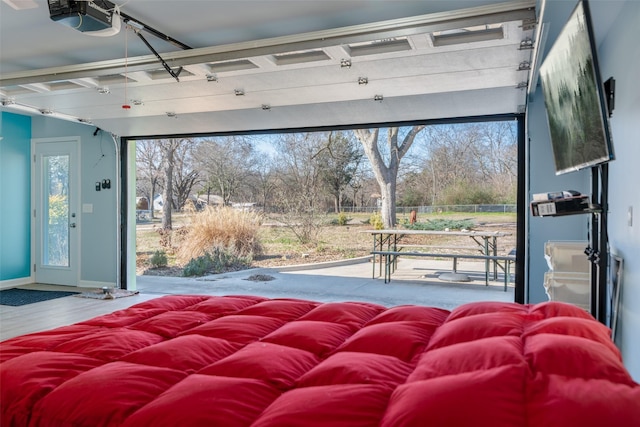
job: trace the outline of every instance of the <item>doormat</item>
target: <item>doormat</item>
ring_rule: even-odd
[[[20,306],[59,298],[77,294],[76,292],[62,291],[49,291],[26,289],[11,288],[13,289],[0,290],[0,305],[15,306]]]
[[[139,291],[132,291],[120,289],[109,288],[107,289],[102,289],[90,292],[85,292],[74,295],[77,297],[84,298],[98,299],[103,300],[107,300],[125,297],[131,296],[139,294]]]

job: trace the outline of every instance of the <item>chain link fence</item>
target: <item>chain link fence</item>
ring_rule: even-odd
[[[396,207],[396,214],[408,214],[413,210],[420,214],[434,214],[448,212],[473,213],[517,213],[517,204],[477,204],[475,205],[448,205],[426,206],[406,206]],[[380,208],[374,207],[343,207],[342,210],[347,213],[371,213],[378,212]]]

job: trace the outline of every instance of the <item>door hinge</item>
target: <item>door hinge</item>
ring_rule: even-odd
[[[33,212],[33,217],[36,218],[36,209],[34,209]]]
[[[33,158],[33,162],[36,163],[36,156],[34,153]]]
[[[34,274],[36,271],[36,263],[35,265],[34,263],[33,268]]]

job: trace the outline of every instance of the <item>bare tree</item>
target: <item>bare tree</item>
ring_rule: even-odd
[[[264,152],[263,154],[256,159],[256,163],[253,172],[250,177],[252,190],[255,196],[255,200],[265,209],[269,205],[274,192],[277,188],[276,173],[277,167],[274,165],[275,159]]]
[[[423,188],[431,193],[432,203],[493,203],[499,200],[513,200],[516,191],[517,175],[517,140],[515,122],[501,122],[473,123],[428,126],[424,134],[425,138],[422,168],[419,178]]]
[[[404,128],[393,127],[387,128],[386,146],[382,146],[383,141],[379,141],[379,129],[375,128],[373,132],[369,129],[357,129],[353,131],[363,145],[365,153],[369,160],[380,189],[382,201],[381,214],[383,223],[386,228],[393,228],[396,223],[396,191],[398,171],[401,160],[407,153],[414,141],[417,134],[424,129],[425,125],[417,125],[408,129]],[[399,134],[401,129],[408,130],[399,143]]]
[[[181,141],[180,139],[159,140],[158,142],[162,150],[164,161],[163,167],[164,177],[163,199],[162,212],[163,212],[161,228],[164,230],[172,230],[172,211],[173,189],[173,181],[174,159],[176,151],[180,145]]]
[[[181,139],[179,144],[176,148],[174,152],[173,189],[173,197],[172,201],[176,209],[182,209],[191,196],[193,189],[199,182],[201,178],[201,172],[196,161],[195,153],[199,144],[197,140],[193,139]]]
[[[314,241],[322,224],[322,212],[320,205],[322,190],[319,165],[315,158],[316,154],[327,144],[320,133],[293,133],[281,135],[281,139],[275,141],[275,145],[279,149],[278,182],[277,194],[278,204],[283,213],[280,217],[280,221],[287,225],[302,243],[308,243]]]
[[[255,161],[255,153],[252,143],[243,136],[229,136],[203,140],[199,147],[197,154],[206,179],[207,188],[215,189],[222,198],[225,205],[230,204],[231,200],[241,187],[246,185],[246,179],[251,175]]]
[[[157,192],[160,187],[163,174],[162,168],[163,162],[162,151],[160,146],[156,140],[142,140],[136,142],[136,156],[137,178],[136,182],[137,192],[147,198],[151,212],[151,217],[154,218],[154,212],[153,203]]]
[[[342,210],[342,200],[344,191],[354,178],[359,167],[363,154],[356,142],[349,138],[349,135],[343,132],[332,132],[327,135],[326,145],[320,150],[316,156],[319,163],[321,178],[323,182],[327,187],[334,200],[334,210],[336,214]]]

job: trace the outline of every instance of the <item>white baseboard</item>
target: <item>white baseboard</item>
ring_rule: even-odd
[[[34,279],[31,277],[26,277],[22,278],[14,279],[0,281],[0,289],[5,289],[12,288],[18,286],[34,283]]]

